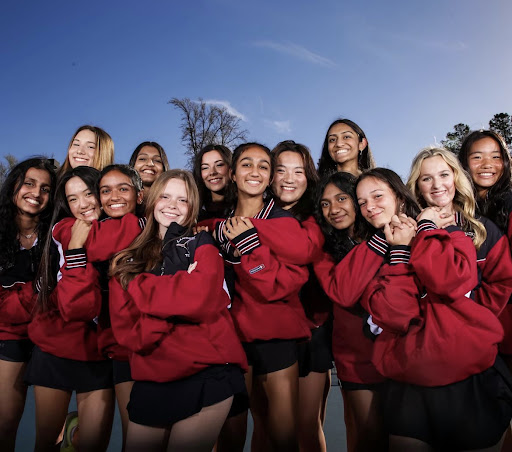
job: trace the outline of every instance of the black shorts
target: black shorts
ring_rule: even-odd
[[[21,339],[19,340],[0,340],[0,360],[8,361],[13,362],[28,362],[30,358],[34,344],[28,339]]]
[[[263,341],[258,340],[250,343],[242,343],[244,349],[246,354],[249,366],[253,366],[253,376],[262,375],[278,371],[290,367],[298,360],[297,341],[295,340],[271,339],[273,340]]]
[[[332,341],[331,330],[328,325],[324,324],[312,330],[312,340],[298,343],[298,351],[299,377],[305,377],[311,372],[323,373],[333,368]]]
[[[62,358],[53,355],[42,351],[39,347],[35,346],[25,374],[25,382],[30,385],[39,386],[79,393],[83,393],[97,390],[113,388],[112,368],[112,364],[111,360],[98,361],[81,361]]]
[[[115,385],[120,384],[126,382],[133,381],[133,378],[131,376],[131,370],[129,361],[121,361],[112,359],[113,375],[113,384]]]
[[[132,390],[128,407],[129,420],[138,424],[156,427],[168,427],[201,411],[203,407],[210,406],[223,401],[236,394],[245,391],[245,383],[242,370],[238,366],[232,365],[215,365],[186,378],[166,383],[162,383],[146,381],[135,381]]]
[[[512,417],[512,377],[501,359],[497,358],[494,366],[481,373],[459,382],[444,386],[432,387],[425,387],[389,381],[383,399],[384,413],[389,433],[393,435],[415,438],[427,443],[437,449],[445,451],[488,448],[498,443],[509,424]]]

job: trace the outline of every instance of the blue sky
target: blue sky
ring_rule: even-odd
[[[115,140],[116,162],[125,163],[138,142],[151,139],[165,146],[172,167],[183,167],[187,161],[180,141],[179,112],[166,103],[174,96],[223,102],[242,118],[250,138],[272,147],[283,139],[290,139],[307,144],[317,162],[327,126],[338,117],[351,118],[365,130],[378,165],[390,167],[406,177],[412,157],[421,148],[443,138],[456,122],[464,122],[475,128],[484,127],[495,113],[512,111],[512,66],[509,25],[512,14],[512,2],[507,0],[355,1],[291,1],[197,0],[193,2],[175,1],[64,1],[4,0],[0,7],[0,133],[1,155],[12,153],[20,159],[36,154],[53,155],[62,162],[70,136],[78,126],[88,123],[104,128]]]

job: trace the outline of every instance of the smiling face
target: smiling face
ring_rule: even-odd
[[[337,123],[330,128],[327,135],[327,146],[329,154],[333,161],[337,163],[339,170],[347,166],[355,166],[357,171],[358,163],[359,152],[363,150],[367,145],[367,140],[363,137],[360,141],[358,134],[349,126],[343,123]]]
[[[438,155],[424,159],[422,163],[419,176],[417,183],[418,190],[428,206],[449,207],[452,205],[455,194],[454,174],[452,169],[441,156]]]
[[[329,183],[325,188],[320,201],[320,204],[324,218],[332,227],[338,230],[343,230],[349,228],[352,230],[356,219],[356,212],[354,204],[350,196],[343,192],[334,183]]]
[[[484,197],[488,189],[492,187],[499,180],[503,173],[504,163],[500,148],[497,142],[492,137],[485,137],[473,143],[468,154],[468,164],[471,177],[479,193],[479,197]]]
[[[65,184],[65,193],[67,202],[71,212],[75,218],[90,221],[97,220],[99,217],[101,212],[99,203],[93,192],[88,188],[86,184],[81,178],[74,176]]]
[[[250,147],[241,154],[236,166],[235,172],[232,176],[234,182],[236,183],[239,195],[246,195],[250,197],[258,196],[262,196],[270,182],[270,178],[271,164],[269,155],[264,150],[259,147]]]
[[[74,168],[80,166],[93,166],[97,145],[97,138],[95,133],[87,128],[79,132],[74,138],[68,151],[68,157],[71,168]]]
[[[135,169],[139,174],[142,180],[143,184],[147,187],[151,186],[156,179],[164,170],[163,162],[158,149],[152,146],[143,146],[140,150],[137,156],[134,166]]]
[[[137,194],[130,177],[116,169],[105,174],[101,179],[99,184],[100,200],[105,213],[112,218],[119,218],[128,213],[134,213],[137,204],[142,203],[142,191]]]
[[[45,170],[34,168],[29,168],[24,176],[22,184],[19,190],[14,197],[13,200],[18,210],[18,214],[24,215],[35,216],[39,215],[44,210],[48,204],[50,199],[51,181],[50,174]]]
[[[215,193],[222,191],[226,186],[228,182],[229,170],[228,166],[222,157],[222,156],[216,149],[203,154],[201,164],[201,177],[207,189]]]
[[[189,204],[186,182],[180,179],[174,178],[168,181],[164,189],[160,195],[154,207],[154,217],[159,225],[159,234],[161,239],[163,239],[167,230],[171,223],[175,222],[183,226],[187,220],[187,216],[189,211]]]
[[[284,151],[279,154],[276,163],[272,187],[274,193],[279,200],[284,209],[289,209],[295,205],[301,198],[304,194],[307,188],[307,179],[302,156],[298,152]]]
[[[356,188],[357,196],[357,200],[363,216],[373,227],[380,229],[390,222],[393,215],[397,214],[399,210],[397,197],[389,185],[383,181],[374,177],[369,176],[360,181]]]

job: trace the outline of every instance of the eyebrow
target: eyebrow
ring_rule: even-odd
[[[107,188],[112,186],[119,187],[125,185],[131,187],[133,187],[133,184],[126,182],[122,182],[114,185],[110,185],[106,184],[102,185],[99,187],[100,189],[103,188],[107,187]]]
[[[220,162],[225,163],[224,160],[220,159],[215,161],[214,160],[213,164],[216,164]],[[211,164],[204,162],[206,163],[201,163],[201,166],[205,165],[209,165]]]
[[[250,157],[245,157],[239,160],[242,161],[247,160],[254,161],[254,158]],[[260,162],[264,162],[270,165],[270,161],[266,159],[261,159],[257,161]]]
[[[91,143],[95,145],[96,145],[96,142],[94,141],[84,141],[87,143]],[[74,138],[73,141],[74,142],[76,141],[81,142],[78,138]]]
[[[340,135],[348,133],[357,135],[358,134],[354,134],[356,133],[349,130],[345,130],[347,131],[343,131],[337,134],[335,133],[331,133],[327,136],[333,136]]]

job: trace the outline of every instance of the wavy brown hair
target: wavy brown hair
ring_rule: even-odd
[[[147,199],[146,212],[147,223],[145,229],[132,243],[128,248],[120,252],[113,258],[110,268],[110,276],[118,279],[125,291],[129,284],[138,274],[152,270],[162,261],[162,249],[164,244],[159,234],[159,225],[154,216],[154,210],[157,203],[168,182],[173,179],[178,179],[184,181],[187,189],[188,213],[183,226],[188,229],[184,234],[190,234],[197,219],[200,205],[198,190],[191,172],[179,169],[174,169],[162,173],[155,181]]]

